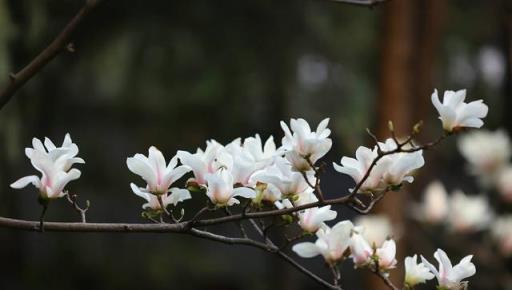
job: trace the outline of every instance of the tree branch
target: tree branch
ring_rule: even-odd
[[[70,40],[73,33],[86,16],[103,0],[86,0],[84,6],[79,11],[64,28],[53,41],[26,66],[18,72],[9,74],[6,86],[0,90],[0,110],[6,105],[17,91],[44,67],[59,54],[67,49],[69,50],[72,46],[70,46]]]
[[[363,6],[372,7],[383,3],[389,1],[387,0],[333,0],[331,1],[339,2],[347,4],[359,6]]]

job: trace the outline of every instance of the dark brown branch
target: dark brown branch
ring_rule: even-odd
[[[347,4],[359,6],[363,6],[372,7],[383,3],[389,1],[387,0],[333,0],[331,1],[339,2]]]
[[[63,51],[68,50],[71,37],[76,29],[83,20],[102,0],[87,0],[84,5],[79,11],[50,44],[26,66],[17,73],[10,73],[5,87],[0,90],[0,110],[4,107],[18,90],[52,60]]]

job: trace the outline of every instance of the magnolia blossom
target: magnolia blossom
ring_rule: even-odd
[[[450,260],[444,251],[438,248],[434,255],[435,259],[439,262],[439,270],[436,269],[434,265],[429,262],[422,256],[421,257],[423,264],[425,264],[436,277],[438,281],[439,286],[444,289],[451,290],[458,290],[462,288],[460,287],[466,283],[461,281],[469,277],[474,275],[476,272],[475,264],[471,263],[472,255],[467,256],[462,259],[457,265],[453,266],[452,265]]]
[[[375,254],[376,252],[377,258],[378,256],[379,269],[384,270],[388,270],[396,267],[397,261],[395,258],[396,252],[396,244],[394,240],[390,239],[385,241],[380,248],[377,248]]]
[[[498,247],[502,254],[508,256],[512,255],[512,215],[508,215],[497,218],[494,222],[491,228],[492,237],[496,240]]]
[[[317,239],[316,243],[306,242],[298,243],[292,247],[292,250],[300,256],[306,258],[310,258],[318,255],[322,255],[327,263],[333,265],[343,259],[345,251],[348,249],[350,242],[350,236],[353,226],[353,225],[349,220],[339,222],[331,228],[330,228],[324,224],[316,233]]]
[[[329,221],[335,219],[337,215],[337,212],[330,209],[331,207],[330,205],[322,207],[316,207],[307,209],[298,213],[299,220],[298,224],[303,230],[307,232],[312,233],[316,232],[325,221]]]
[[[510,202],[512,202],[512,166],[509,166],[501,171],[498,175],[496,187],[499,192],[505,201]]]
[[[218,161],[218,151],[224,147],[214,140],[209,140],[211,141],[207,141],[207,145],[204,151],[198,148],[196,153],[192,154],[188,152],[184,151],[178,151],[177,155],[182,164],[190,167],[194,174],[194,180],[189,180],[201,185],[206,185],[205,175],[213,173],[223,166]]]
[[[390,237],[394,235],[392,226],[391,222],[387,216],[383,215],[376,215],[369,215],[359,216],[354,222],[358,229],[358,232],[371,244],[375,244],[376,248],[380,246]]]
[[[373,249],[365,238],[359,233],[356,230],[352,235],[350,239],[350,244],[351,256],[353,260],[355,267],[361,267],[365,266],[371,262],[371,257],[373,253]]]
[[[352,177],[356,183],[360,183],[366,174],[375,158],[377,158],[377,151],[360,145],[356,151],[356,159],[344,156],[341,160],[341,165],[334,163],[333,164],[335,170],[341,173],[346,174]],[[362,192],[370,192],[383,190],[381,181],[385,168],[381,166],[375,166],[361,186],[359,190]]]
[[[424,198],[418,213],[417,217],[421,220],[428,223],[435,224],[442,222],[444,222],[449,212],[449,205],[448,196],[446,190],[441,182],[437,181],[432,181],[427,187],[424,194]]]
[[[254,173],[251,177],[250,183],[256,183],[258,182],[267,184],[267,190],[274,192],[274,195],[280,195],[284,197],[292,197],[306,192],[310,193],[314,191],[308,184],[301,173],[292,170],[291,166],[283,157],[276,157],[273,165],[267,167]],[[306,173],[311,183],[315,182],[314,176],[310,173]]]
[[[440,101],[437,90],[434,90],[431,99],[440,116],[439,119],[442,121],[444,130],[451,132],[455,129],[459,128],[468,127],[480,128],[484,124],[481,119],[487,116],[488,111],[488,107],[484,104],[482,100],[479,100],[468,103],[464,102],[466,95],[466,90],[452,91],[445,91],[442,104]]]
[[[488,227],[493,217],[493,212],[489,204],[487,197],[483,195],[471,196],[467,196],[462,191],[458,190],[453,193],[453,194],[450,200],[450,209],[448,217],[449,223],[453,231],[465,233],[468,232],[474,232]]]
[[[212,174],[207,174],[205,178],[207,182],[207,189],[206,194],[210,199],[211,202],[218,206],[229,206],[240,203],[240,201],[234,197],[238,196],[246,198],[256,198],[256,192],[252,189],[245,187],[241,187],[233,188],[233,182],[234,180],[232,174],[227,170],[222,169]]]
[[[142,190],[134,184],[132,182],[130,185],[133,192],[137,195],[145,199],[148,203],[143,204],[142,208],[144,209],[161,210],[163,204],[163,208],[167,208],[167,206],[171,204],[175,206],[180,202],[191,198],[190,192],[186,189],[172,188],[169,191],[169,193],[165,193],[158,196],[161,198],[162,206],[158,199],[157,195],[151,194],[147,192]]]
[[[458,148],[461,153],[468,162],[470,172],[475,175],[478,176],[484,185],[490,185],[495,180],[499,173],[508,163],[512,153],[512,145],[509,137],[504,130],[498,130],[494,132],[483,130],[476,131],[461,137],[458,142]]]
[[[332,140],[328,138],[331,132],[327,127],[329,119],[327,118],[320,122],[316,130],[316,132],[312,131],[308,123],[303,119],[290,119],[290,129],[285,122],[281,121],[281,127],[285,134],[282,140],[282,148],[288,152],[292,151],[295,153],[287,153],[286,157],[292,164],[296,170],[305,171],[311,169],[307,161],[308,159],[311,163],[315,163],[320,158],[324,156],[332,147]]]
[[[384,190],[390,186],[398,186],[405,182],[411,182],[415,179],[411,175],[413,171],[424,165],[423,153],[421,150],[409,153],[401,152],[384,156],[377,162],[359,189],[362,192],[376,192]],[[393,139],[388,139],[383,143],[379,142],[379,146],[372,149],[362,146],[356,150],[356,158],[342,157],[341,161],[341,165],[334,163],[333,165],[336,171],[351,176],[358,185],[366,175],[372,164],[378,156],[378,148],[380,147],[385,153],[396,149],[397,145]]]
[[[67,133],[61,146],[57,148],[50,139],[45,138],[44,145],[39,139],[35,138],[32,140],[33,148],[25,148],[25,154],[30,159],[33,167],[41,173],[41,177],[34,175],[24,177],[9,185],[13,188],[18,189],[25,188],[28,184],[32,184],[39,189],[41,198],[46,199],[55,199],[66,195],[64,188],[70,181],[78,179],[82,173],[79,170],[71,167],[74,163],[85,163],[83,159],[76,157],[78,153],[78,146],[72,142],[70,135]]]
[[[404,262],[405,266],[405,284],[410,287],[412,287],[418,284],[423,283],[434,278],[434,274],[432,274],[428,268],[422,263],[417,263],[417,255],[410,257],[406,257]]]
[[[163,153],[156,148],[157,147],[151,146],[148,151],[148,157],[141,154],[135,154],[133,157],[127,158],[127,165],[130,171],[142,177],[146,181],[147,185],[145,188],[137,188],[132,182],[131,187],[135,194],[143,197],[143,193],[151,193],[155,195],[159,195],[166,194],[173,183],[192,169],[188,166],[177,166],[178,159],[175,155],[167,165]]]

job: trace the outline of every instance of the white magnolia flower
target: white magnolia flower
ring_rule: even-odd
[[[174,156],[167,165],[163,154],[156,147],[151,146],[148,151],[148,157],[141,154],[136,154],[132,157],[127,158],[127,165],[130,171],[142,177],[146,181],[147,185],[145,188],[139,188],[138,191],[160,195],[167,193],[171,185],[185,174],[192,169],[188,166],[183,165],[177,167],[178,157]],[[133,191],[139,196],[140,192]],[[137,187],[132,184],[132,189]]]
[[[404,181],[407,182],[412,183],[414,179],[411,175],[414,170],[418,169],[424,165],[423,151],[421,150],[409,153],[403,152],[388,155],[383,157],[378,165],[384,167],[382,176],[383,182],[386,186],[393,185],[401,185]],[[397,149],[397,144],[393,139],[389,138],[383,143],[379,143],[379,145],[384,152],[388,152]]]
[[[373,253],[373,249],[365,238],[361,234],[356,231],[352,235],[350,239],[350,244],[351,256],[353,260],[355,267],[361,267],[365,266],[371,262],[371,257]]]
[[[356,219],[354,223],[358,227],[358,232],[364,236],[365,240],[377,247],[381,246],[387,239],[394,235],[393,230],[390,219],[384,215],[373,214],[375,215],[368,215],[360,216]]]
[[[444,289],[451,290],[459,290],[464,283],[462,280],[469,277],[474,275],[476,272],[475,264],[471,263],[472,255],[467,256],[462,259],[457,265],[453,266],[452,265],[450,260],[444,251],[438,248],[434,255],[435,259],[439,262],[439,270],[436,269],[434,265],[429,262],[422,256],[421,257],[423,264],[425,264],[436,277],[438,281],[439,286]]]
[[[296,153],[290,154],[286,154],[288,160],[293,164],[295,169],[301,171],[307,170],[311,167],[305,165],[304,161],[297,157],[299,156],[303,159],[307,158],[313,163],[326,154],[332,147],[332,140],[328,138],[331,132],[327,127],[329,120],[328,118],[324,119],[317,127],[316,132],[312,131],[308,123],[304,119],[300,118],[298,119],[290,119],[290,129],[285,122],[281,121],[281,127],[285,134],[282,140],[282,148],[287,151],[293,151]]]
[[[253,161],[258,164],[258,167],[262,168],[272,163],[273,159],[278,153],[274,140],[273,136],[269,136],[264,145],[263,146],[261,138],[258,133],[253,137],[249,137],[244,140],[243,147],[246,152],[251,156]]]
[[[210,198],[211,202],[219,206],[229,206],[240,203],[240,201],[234,197],[238,196],[246,198],[255,198],[256,194],[254,190],[250,188],[245,187],[241,187],[233,188],[234,180],[232,174],[227,170],[222,169],[212,174],[207,174],[205,178],[207,182],[207,188],[206,195]]]
[[[190,192],[188,190],[184,189],[175,188],[171,188],[168,193],[165,193],[160,195],[162,202],[164,208],[171,204],[175,206],[180,202],[191,198]],[[149,208],[155,210],[161,210],[162,208],[157,196],[153,194],[147,192],[136,186],[135,184],[131,183],[130,185],[133,192],[137,195],[145,199],[148,203],[143,204],[142,208],[145,209]]]
[[[209,140],[211,141],[207,141],[207,145],[205,150],[197,149],[196,153],[192,154],[188,152],[184,151],[178,151],[177,155],[182,164],[190,167],[194,173],[194,177],[193,181],[200,185],[205,185],[206,181],[205,176],[212,173],[216,172],[218,169],[223,167],[222,162],[219,162],[219,151],[224,148],[223,146],[214,140]]]
[[[492,237],[495,239],[502,254],[508,256],[512,255],[512,215],[507,215],[497,218],[492,225],[491,230]]]
[[[471,196],[467,196],[462,191],[458,190],[452,194],[450,201],[450,209],[448,219],[451,229],[457,232],[463,233],[479,231],[488,227],[493,217],[493,211],[489,204],[487,197],[483,195]]]
[[[496,187],[499,192],[505,201],[510,202],[512,202],[512,166],[509,166],[501,171],[498,175]]]
[[[341,160],[341,166],[333,162],[334,169],[339,172],[351,176],[357,184],[360,183],[363,178],[370,167],[375,158],[377,158],[377,151],[363,146],[360,146],[356,151],[356,159],[344,156]],[[365,181],[359,189],[362,192],[373,192],[385,189],[382,183],[382,177],[386,168],[383,166],[379,166],[381,162],[379,161]]]
[[[301,228],[305,231],[311,233],[316,232],[325,221],[333,220],[337,217],[337,212],[330,209],[332,207],[329,205],[321,207],[315,207],[307,209],[298,213],[299,220],[298,223]]]
[[[484,124],[481,119],[487,116],[488,111],[488,107],[484,104],[482,100],[479,100],[468,103],[464,102],[466,95],[466,90],[452,91],[445,91],[442,104],[440,101],[437,90],[435,90],[431,97],[432,102],[440,115],[439,119],[442,121],[444,129],[450,132],[457,128],[470,127],[479,128]]]
[[[432,274],[428,268],[422,263],[417,263],[417,255],[410,257],[406,257],[404,262],[405,266],[405,284],[410,287],[412,287],[418,284],[423,283],[434,278],[434,274]]]
[[[301,173],[292,170],[292,168],[288,162],[284,158],[276,157],[273,165],[267,167],[254,173],[251,177],[250,183],[254,184],[258,182],[268,184],[268,190],[277,191],[284,197],[292,197],[306,192],[310,193],[314,190],[308,185]],[[315,184],[315,177],[310,173],[306,173],[311,183]],[[279,194],[274,191],[275,196]]]
[[[78,153],[78,147],[73,143],[69,134],[66,134],[64,141],[61,147],[56,147],[50,139],[46,138],[44,146],[40,139],[34,138],[32,143],[34,148],[25,148],[26,156],[30,159],[33,167],[41,173],[41,177],[34,175],[21,178],[10,185],[12,188],[19,189],[26,187],[30,183],[40,190],[40,196],[44,199],[52,199],[61,197],[66,195],[64,188],[70,181],[78,179],[82,173],[79,170],[71,167],[74,163],[85,163],[83,159],[76,157]]]
[[[458,148],[461,153],[468,162],[470,172],[479,177],[484,185],[490,185],[495,179],[497,175],[509,162],[512,152],[512,145],[509,137],[504,130],[498,130],[494,132],[483,130],[478,130],[461,137],[458,142]]]
[[[327,263],[333,265],[342,260],[345,252],[348,248],[350,243],[350,236],[353,226],[349,220],[339,222],[331,228],[330,228],[324,224],[316,233],[318,239],[315,243],[307,242],[299,243],[293,246],[292,250],[300,256],[306,258],[310,258],[318,255],[322,255]]]
[[[424,196],[423,202],[419,211],[418,218],[422,221],[433,224],[444,222],[449,212],[449,205],[448,196],[446,190],[441,182],[437,181],[432,181],[427,187],[425,191]]]

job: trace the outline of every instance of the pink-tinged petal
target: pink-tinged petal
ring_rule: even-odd
[[[16,189],[20,189],[25,187],[29,184],[31,183],[32,184],[37,188],[39,188],[41,184],[40,179],[38,176],[32,175],[33,176],[29,176],[23,177],[19,179],[15,182],[10,185],[10,187]]]
[[[135,194],[140,197],[144,198],[147,202],[150,202],[151,198],[150,199],[150,194],[144,191],[133,183],[130,183],[130,186],[134,194]]]
[[[63,192],[64,188],[70,181],[78,179],[81,175],[81,172],[77,169],[73,168],[68,172],[59,172],[56,176],[54,185],[52,187],[52,194],[48,193],[48,198],[52,198],[61,197],[65,194]]]
[[[208,172],[207,164],[203,161],[197,156],[185,151],[178,151],[177,154],[178,158],[180,159],[181,163],[190,167],[194,173],[196,181],[200,184],[205,184],[206,180],[205,181],[205,176]]]
[[[127,165],[130,171],[140,176],[152,187],[156,187],[157,181],[157,176],[146,157],[141,154],[137,154],[133,157],[127,158]]]
[[[320,254],[321,254],[318,248],[314,243],[308,242],[302,242],[304,243],[299,243],[293,246],[292,249],[296,254],[304,258],[309,258],[314,257]]]
[[[157,180],[160,181],[160,180],[164,174],[164,172],[166,169],[166,162],[162,152],[155,147],[151,146],[148,151],[148,158],[149,162],[152,166],[157,175]]]

